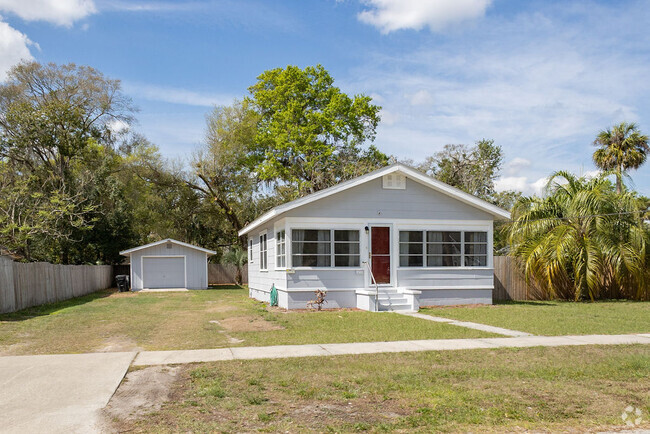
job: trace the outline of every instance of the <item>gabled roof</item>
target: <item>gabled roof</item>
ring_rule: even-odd
[[[261,216],[239,231],[239,236],[244,235],[267,222],[291,210],[349,189],[391,173],[400,172],[408,178],[430,188],[490,214],[497,218],[510,219],[511,216],[509,212],[449,185],[432,178],[417,170],[400,163],[396,163],[391,165],[339,184],[287,203],[277,206]]]
[[[127,256],[136,251],[152,247],[170,242],[181,246],[197,250],[203,252],[207,254],[212,255],[216,254],[216,252],[208,249],[203,248],[186,243],[178,241],[173,239],[168,238],[163,240],[140,246],[123,251],[120,252],[120,256],[121,255]]]

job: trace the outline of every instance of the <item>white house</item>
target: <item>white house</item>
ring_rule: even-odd
[[[289,309],[304,308],[316,289],[327,290],[327,308],[356,307],[367,310],[418,310],[419,306],[455,304],[491,303],[493,287],[493,223],[495,219],[510,219],[509,212],[461,191],[402,164],[395,164],[274,208],[257,219],[240,231],[240,235],[248,235],[248,253],[249,293],[251,297],[268,302],[272,285],[278,289],[278,306]]]
[[[207,264],[208,257],[217,252],[171,239],[167,239],[137,247],[119,253],[130,258],[130,278],[132,290],[168,288],[207,289],[208,285],[208,275]]]

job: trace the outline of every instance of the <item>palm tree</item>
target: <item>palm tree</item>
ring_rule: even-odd
[[[238,245],[229,250],[223,257],[224,262],[234,264],[236,268],[235,282],[238,286],[242,284],[242,270],[245,263],[246,265],[248,258],[247,259],[247,253]]]
[[[616,190],[619,195],[622,191],[622,179],[623,173],[629,169],[636,169],[646,161],[647,154],[650,150],[648,143],[648,136],[641,134],[636,123],[629,123],[624,122],[614,126],[610,129],[604,130],[599,133],[594,141],[594,145],[600,147],[593,153],[593,159],[597,167],[607,171],[613,171],[616,176]]]
[[[549,298],[578,299],[625,296],[639,299],[647,296],[646,284],[650,279],[650,234],[643,222],[642,213],[646,204],[633,192],[616,193],[613,185],[604,175],[595,179],[579,178],[567,172],[556,172],[549,180],[545,197],[523,197],[513,207],[513,221],[505,228],[511,255],[519,259],[527,279],[535,281]]]

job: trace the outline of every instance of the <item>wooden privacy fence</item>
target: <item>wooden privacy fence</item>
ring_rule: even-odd
[[[540,289],[533,282],[527,283],[523,274],[515,262],[514,258],[507,256],[494,256],[494,282],[493,301],[503,301],[514,300],[518,301],[531,300],[537,300],[542,298]]]
[[[57,265],[43,262],[29,263],[17,263],[6,257],[0,257],[0,313],[14,312],[29,307],[70,299],[111,287],[113,280],[113,270],[111,265]]]
[[[210,285],[227,284],[235,284],[236,268],[233,264],[218,264],[208,263],[208,282]],[[242,279],[244,284],[248,284],[248,264],[245,264],[242,270]]]

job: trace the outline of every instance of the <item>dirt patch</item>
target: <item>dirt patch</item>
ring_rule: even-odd
[[[160,410],[161,406],[171,398],[174,384],[181,373],[182,368],[178,366],[173,367],[161,366],[154,366],[136,370],[128,373],[103,411],[104,418],[109,425],[127,421],[132,421],[150,412]]]
[[[272,322],[267,321],[262,318],[255,316],[240,316],[238,317],[232,317],[217,321],[217,324],[228,331],[239,332],[263,331],[280,330],[285,328]]]
[[[96,352],[112,352],[135,351],[139,351],[143,350],[134,340],[128,337],[124,336],[111,336],[110,338],[105,340],[103,344]]]

